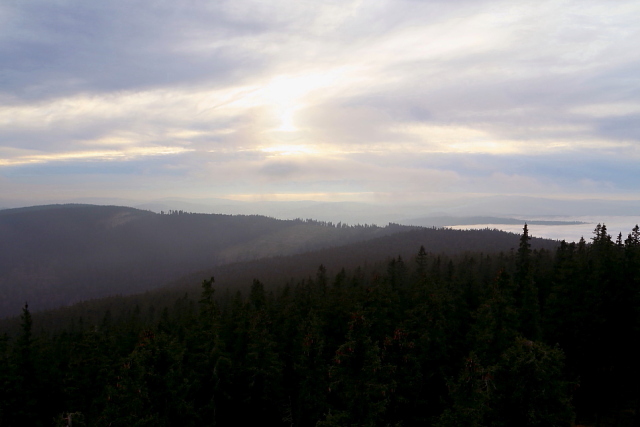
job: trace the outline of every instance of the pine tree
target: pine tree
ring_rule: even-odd
[[[37,414],[37,396],[38,388],[37,383],[38,377],[35,372],[32,328],[33,324],[31,315],[27,303],[25,303],[20,317],[21,321],[21,329],[20,334],[16,342],[15,363],[17,370],[17,375],[16,406],[15,411],[17,424],[26,425],[39,425]]]
[[[528,232],[528,226],[525,222],[523,229],[523,232],[519,240],[519,245],[516,258],[516,281],[520,283],[524,282],[531,272],[531,246],[530,242],[531,238]]]
[[[418,277],[418,280],[422,280],[426,277],[427,257],[426,251],[423,245],[421,245],[418,253],[416,256],[415,260],[417,268],[416,272]]]
[[[501,357],[499,362],[491,369],[494,377],[495,392],[493,393],[491,406],[494,411],[490,425],[499,426],[559,427],[568,426],[573,417],[568,390],[569,385],[563,378],[564,353],[558,348],[553,348],[539,342],[518,338],[515,342]]]
[[[230,363],[225,352],[225,347],[221,337],[221,325],[220,310],[213,296],[215,291],[213,285],[216,280],[212,277],[202,282],[202,290],[199,302],[200,306],[200,320],[197,328],[192,332],[193,336],[189,350],[190,354],[190,362],[188,367],[192,370],[192,374],[197,380],[197,391],[194,396],[195,406],[200,409],[199,414],[202,421],[211,422],[214,426],[220,413],[225,411],[221,407],[221,403],[224,399],[222,390],[225,386],[229,375]]]
[[[324,427],[351,425],[372,427],[379,424],[379,420],[384,417],[390,394],[395,386],[390,375],[393,369],[383,361],[380,347],[371,337],[370,323],[363,311],[352,313],[352,318],[345,342],[336,351],[332,365],[329,370],[330,385],[329,392],[329,399],[334,409],[327,415],[326,419],[316,425]]]
[[[452,403],[440,416],[435,427],[456,427],[460,426],[471,427],[482,427],[492,425],[490,418],[495,390],[494,377],[491,368],[485,367],[482,361],[475,353],[471,352],[465,360],[456,380],[448,384],[449,392]]]
[[[523,334],[527,337],[535,340],[539,339],[541,334],[540,323],[540,313],[538,289],[533,277],[530,243],[531,238],[528,233],[528,227],[525,222],[516,258],[516,303],[520,313],[520,327]]]
[[[311,310],[304,321],[299,324],[299,338],[296,342],[297,346],[297,357],[294,365],[297,382],[297,392],[293,397],[298,404],[292,421],[294,425],[313,425],[322,418],[322,414],[327,411],[327,392],[328,385],[326,372],[325,347],[325,337],[323,333],[321,321],[315,310]]]
[[[0,336],[0,425],[10,425],[10,422],[14,408],[15,383],[14,368],[9,356],[9,340],[8,335],[5,333]]]
[[[471,330],[470,337],[474,351],[479,359],[488,365],[495,363],[499,357],[513,341],[518,333],[518,314],[515,304],[513,282],[510,277],[504,270],[500,270],[488,290],[488,294],[474,313],[475,322]]]
[[[204,280],[202,283],[202,289],[200,302],[200,309],[201,321],[204,326],[212,327],[219,315],[218,309],[213,297],[215,290],[213,289],[214,277],[212,277],[208,280]]]
[[[184,348],[172,338],[161,334],[156,335],[153,331],[145,330],[140,335],[138,344],[134,350],[121,364],[114,382],[107,387],[107,404],[101,416],[99,425],[118,427],[132,426],[141,427],[182,425],[181,426],[195,426],[196,417],[191,404],[188,400],[189,392],[183,369]]]

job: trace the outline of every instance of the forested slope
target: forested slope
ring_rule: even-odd
[[[0,211],[0,317],[19,313],[19,307],[28,300],[34,310],[58,307],[83,300],[121,293],[129,294],[160,287],[168,282],[193,271],[232,262],[271,256],[293,254],[324,247],[342,245],[410,229],[404,226],[390,225],[386,227],[337,225],[309,220],[278,220],[261,216],[246,216],[194,214],[175,212],[163,215],[124,207],[81,205],[53,205]]]
[[[0,340],[0,379],[5,386],[0,391],[0,425],[48,425],[71,414],[74,425],[110,426],[153,425],[204,426],[208,425],[393,426],[566,426],[575,421],[584,425],[633,426],[640,422],[640,375],[633,346],[639,331],[640,231],[637,226],[625,240],[612,241],[605,228],[599,225],[592,242],[564,243],[552,250],[531,248],[527,233],[512,237],[515,250],[495,253],[431,254],[420,247],[407,259],[391,255],[387,260],[329,274],[320,266],[313,275],[267,288],[255,279],[246,293],[218,292],[218,280],[202,280],[196,298],[179,297],[168,307],[158,310],[136,307],[116,315],[107,310],[96,323],[78,319],[63,330],[47,332],[24,307],[19,335]]]
[[[431,228],[415,228],[386,236],[342,246],[316,250],[295,255],[270,257],[254,260],[220,265],[192,272],[159,288],[145,293],[122,297],[118,296],[91,300],[60,309],[33,314],[40,324],[46,324],[52,327],[64,326],[69,319],[83,317],[87,322],[99,321],[108,308],[115,316],[121,311],[132,310],[137,304],[144,313],[148,310],[157,311],[173,304],[176,299],[185,295],[192,297],[199,295],[202,278],[216,276],[218,290],[224,292],[248,291],[254,278],[259,278],[267,290],[298,279],[315,276],[318,266],[323,265],[328,275],[334,275],[344,268],[349,270],[385,262],[392,258],[410,260],[415,256],[416,248],[424,247],[429,254],[448,255],[456,259],[465,257],[467,253],[480,253],[493,254],[501,252],[510,253],[517,249],[517,235],[499,230],[458,230]],[[533,249],[555,250],[559,243],[547,239],[531,238]],[[1,324],[12,325],[6,330],[18,328],[15,320],[9,319]]]
[[[293,256],[277,257],[245,263],[236,263],[195,272],[171,284],[170,287],[183,292],[199,292],[198,288],[194,285],[199,283],[202,277],[217,276],[218,286],[223,288],[247,290],[254,278],[260,278],[267,288],[285,281],[313,275],[319,265],[323,265],[330,274],[336,274],[343,268],[352,269],[396,257],[407,260],[415,256],[416,248],[424,247],[427,252],[434,254],[444,254],[459,257],[468,252],[479,252],[488,253],[509,252],[517,249],[517,238],[515,234],[497,230],[456,230],[440,228],[418,228],[391,235],[343,246],[318,250]],[[533,248],[551,250],[557,248],[558,242],[546,239],[532,238]]]

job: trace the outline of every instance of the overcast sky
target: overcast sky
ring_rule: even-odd
[[[291,0],[167,1],[5,0],[0,3],[0,193],[4,198],[55,199],[90,196],[148,199],[160,197],[224,197],[242,200],[297,200],[417,201],[454,194],[545,195],[559,198],[604,197],[639,199],[640,175],[640,1],[551,1]]]

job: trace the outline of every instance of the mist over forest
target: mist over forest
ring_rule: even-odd
[[[316,426],[445,426],[478,425],[566,426],[572,424],[631,427],[640,421],[639,375],[631,338],[640,332],[640,231],[637,225],[626,234],[610,235],[606,224],[597,224],[589,237],[570,242],[531,237],[526,223],[517,234],[490,228],[463,230],[437,226],[351,224],[300,218],[285,220],[256,215],[205,214],[171,209],[156,212],[128,207],[71,204],[37,206],[0,210],[0,285],[2,317],[0,321],[0,425],[68,425],[116,426],[147,425],[185,426],[256,424]],[[472,222],[496,217],[433,217],[442,222]],[[542,219],[538,224],[558,227],[566,222]]]
[[[270,257],[289,255],[320,248],[342,245],[375,238],[411,229],[412,227],[389,224],[384,227],[361,225],[351,226],[307,219],[281,220],[254,215],[195,214],[179,210],[170,210],[157,214],[149,211],[113,206],[75,205],[50,205],[0,211],[0,316],[18,313],[24,301],[29,301],[33,310],[55,308],[88,299],[117,294],[129,294],[158,288],[189,273],[219,265]]]

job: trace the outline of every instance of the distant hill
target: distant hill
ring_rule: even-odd
[[[272,257],[215,266],[191,272],[158,288],[142,294],[106,298],[88,301],[63,309],[34,314],[34,321],[39,324],[65,326],[65,320],[81,317],[90,324],[100,321],[106,310],[110,310],[114,316],[132,311],[137,305],[144,313],[150,310],[158,311],[163,307],[170,306],[179,298],[189,294],[191,300],[200,298],[202,280],[214,276],[216,295],[223,295],[228,290],[232,293],[239,290],[245,292],[249,290],[254,279],[258,279],[270,290],[289,282],[295,282],[308,277],[315,277],[320,265],[324,265],[328,277],[334,277],[342,268],[353,270],[358,267],[387,262],[391,257],[400,257],[407,263],[411,263],[422,245],[428,253],[463,257],[468,253],[495,254],[501,252],[508,253],[518,248],[519,235],[498,230],[456,230],[439,228],[416,228],[338,247],[326,248],[294,255]],[[555,241],[533,237],[531,241],[531,248],[553,250],[559,244]],[[19,322],[15,319],[0,322],[0,330],[16,330]]]
[[[190,272],[233,262],[299,253],[325,247],[337,246],[388,235],[411,229],[400,225],[351,227],[309,220],[278,220],[262,216],[175,213],[161,214],[126,207],[83,205],[48,205],[0,211],[0,316],[17,314],[26,300],[34,311],[62,306],[83,300],[117,294],[129,294],[157,288]]]
[[[335,274],[342,268],[352,269],[358,266],[384,261],[392,257],[400,257],[408,262],[416,256],[422,245],[429,254],[462,255],[467,252],[491,254],[516,250],[519,242],[519,235],[498,230],[456,230],[440,228],[416,228],[398,233],[334,248],[327,248],[296,255],[270,258],[241,263],[234,263],[191,273],[172,284],[172,288],[182,291],[198,292],[203,279],[215,276],[218,288],[248,289],[254,278],[259,278],[267,286],[278,285],[290,279],[297,279],[307,276],[313,276],[320,264],[324,265],[330,275]],[[553,250],[559,244],[555,241],[533,237],[531,241],[531,248]]]
[[[175,209],[201,213],[238,214],[258,214],[280,219],[311,218],[318,220],[353,224],[362,223],[384,225],[390,222],[404,224],[426,226],[443,226],[466,225],[458,220],[471,218],[475,221],[479,221],[478,217],[500,218],[499,222],[474,222],[478,224],[508,224],[503,221],[515,218],[518,223],[523,222],[522,218],[548,219],[553,221],[559,218],[593,216],[600,218],[610,216],[637,216],[640,211],[640,200],[548,198],[525,196],[489,195],[464,195],[444,198],[435,197],[421,200],[388,202],[322,201],[301,200],[295,201],[244,201],[215,198],[170,198],[150,200],[117,199],[100,197],[68,199],[64,203],[71,203],[125,206],[157,212]],[[6,199],[0,193],[0,208],[13,208],[33,205],[34,201]],[[453,217],[458,219],[445,223],[419,222],[426,217]],[[39,200],[38,204],[61,203],[60,199],[53,199],[49,201]],[[633,225],[638,220],[630,220],[629,224]],[[554,225],[547,223],[540,225]]]
[[[34,414],[30,425],[74,419],[86,425],[131,424],[143,418],[155,425],[220,425],[294,422],[301,426],[374,424],[381,420],[386,425],[534,425],[591,425],[594,420],[605,420],[601,425],[632,425],[637,398],[635,385],[640,381],[632,338],[638,329],[638,294],[640,263],[640,238],[637,225],[624,242],[611,240],[605,225],[599,225],[591,242],[561,243],[487,228],[470,230],[388,227],[400,231],[346,245],[217,266],[190,273],[167,286],[134,295],[100,298],[53,310],[0,319],[1,415],[12,424],[21,424],[27,414]],[[115,208],[57,207],[47,210],[49,223],[37,230],[46,235],[90,236],[104,245],[118,229],[128,230],[127,241],[139,244],[141,228],[157,220],[170,236],[185,234],[196,244],[191,228],[201,220],[218,231],[218,242],[235,242],[228,258],[242,253],[242,241],[227,238],[236,232],[260,253],[297,246],[303,225],[327,227],[330,233],[380,231],[374,227],[351,228],[307,221],[271,222],[264,218],[232,218],[183,214],[157,215]],[[41,208],[9,214],[9,231],[28,233]],[[146,259],[139,254],[132,262]]]

